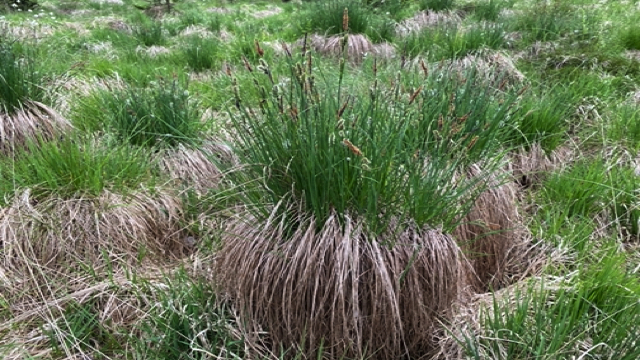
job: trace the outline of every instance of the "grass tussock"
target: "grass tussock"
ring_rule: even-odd
[[[224,163],[233,156],[227,147],[210,141],[201,144],[197,149],[187,147],[180,145],[173,149],[167,149],[158,154],[158,160],[161,171],[167,174],[169,178],[187,187],[191,187],[199,191],[203,192],[216,187],[221,180],[223,175],[216,163]]]
[[[516,199],[516,193],[512,183],[500,184],[499,180],[495,179],[488,190],[479,195],[470,211],[466,216],[463,222],[455,229],[454,234],[459,244],[471,262],[478,281],[474,285],[478,292],[483,292],[490,289],[496,290],[509,284],[506,272],[508,256],[518,256],[514,249],[521,246],[524,240],[523,228],[517,208]],[[478,176],[483,170],[476,165],[468,168],[466,176],[471,177]]]
[[[95,273],[104,273],[114,266],[135,265],[147,256],[164,259],[182,254],[186,248],[180,229],[180,203],[172,196],[165,193],[139,192],[125,196],[106,191],[96,197],[80,196],[68,199],[55,196],[44,198],[35,198],[28,190],[16,195],[12,202],[0,211],[0,233],[2,237],[2,260],[5,271],[14,274],[19,278],[27,278],[35,276],[35,280],[41,279],[41,285],[62,280],[74,272],[80,272],[89,267]],[[30,269],[38,269],[39,273],[33,275]],[[36,243],[31,239],[40,239]]]
[[[197,143],[199,137],[205,128],[205,124],[201,121],[201,113],[197,105],[189,95],[186,84],[177,79],[166,80],[160,77],[147,88],[139,88],[132,86],[125,86],[123,90],[111,91],[99,91],[91,96],[82,103],[78,110],[85,114],[93,114],[91,118],[83,118],[78,120],[78,124],[81,129],[87,131],[106,131],[114,135],[122,141],[133,145],[150,147],[157,146],[165,146],[172,147],[181,144],[192,144]]]
[[[257,227],[255,221],[235,220],[225,232],[222,248],[218,254],[215,272],[223,289],[235,299],[242,318],[250,333],[256,333],[263,327],[267,329],[273,350],[288,349],[292,353],[300,352],[312,356],[319,351],[334,358],[375,356],[382,358],[396,358],[404,354],[413,355],[424,354],[432,348],[432,335],[438,320],[449,317],[452,303],[460,297],[468,269],[458,247],[452,238],[435,230],[421,229],[403,223],[374,239],[365,231],[367,224],[355,219],[340,220],[332,215],[324,224],[316,224],[313,219],[302,220],[298,230],[283,242],[282,218],[275,217]]]
[[[302,46],[306,43],[318,53],[327,56],[341,57],[343,53],[343,42],[346,38],[346,46],[344,47],[347,59],[356,63],[361,63],[366,55],[375,56],[379,58],[391,58],[395,56],[395,49],[387,44],[374,44],[364,35],[357,34],[346,37],[340,35],[336,36],[326,37],[314,34],[304,39],[298,40],[297,45]]]
[[[36,67],[36,62],[34,50],[28,46],[21,46],[17,43],[12,43],[4,38],[0,38],[0,153],[6,154],[11,152],[17,147],[22,147],[30,140],[50,140],[71,128],[71,124],[54,110],[41,102],[44,98],[44,91],[41,86],[42,80],[42,75]]]
[[[268,329],[272,345],[312,354],[321,349],[337,357],[360,357],[369,354],[393,359],[404,354],[423,355],[431,349],[431,340],[439,318],[446,315],[460,294],[459,288],[467,283],[471,272],[454,239],[443,233],[454,229],[491,182],[491,174],[501,166],[497,140],[510,98],[497,102],[490,89],[477,87],[473,71],[460,77],[442,72],[419,80],[422,85],[407,91],[398,77],[391,90],[382,86],[383,78],[373,80],[369,94],[347,86],[344,64],[339,72],[338,87],[316,83],[310,54],[300,63],[290,63],[291,86],[282,86],[264,59],[256,69],[246,66],[254,78],[261,101],[257,110],[249,106],[235,87],[235,109],[232,113],[234,149],[242,166],[228,175],[229,184],[218,193],[221,198],[246,208],[224,233],[215,271],[226,293],[234,300],[252,334],[261,326]],[[484,171],[471,178],[455,176],[459,170],[489,153],[494,158]]]

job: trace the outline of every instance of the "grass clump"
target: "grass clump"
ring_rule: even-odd
[[[549,359],[577,357],[587,355],[594,357],[613,357],[631,360],[640,356],[640,346],[636,340],[636,336],[640,330],[640,305],[637,300],[640,295],[640,284],[634,275],[625,270],[625,261],[623,256],[615,251],[615,246],[608,246],[608,249],[596,251],[599,255],[596,262],[580,268],[577,275],[561,283],[532,285],[527,289],[493,299],[493,303],[481,312],[481,322],[485,336],[460,338],[469,356],[477,358],[516,359],[527,358]]]
[[[44,91],[41,85],[42,74],[37,70],[34,50],[27,46],[18,46],[22,44],[0,37],[0,111],[9,114],[21,109],[29,101],[41,101],[44,97]]]
[[[242,192],[245,201],[260,205],[267,195],[271,204],[291,196],[302,203],[321,223],[333,213],[369,216],[371,224],[379,223],[383,208],[387,217],[403,214],[425,224],[450,226],[456,216],[445,209],[467,189],[459,184],[441,185],[437,179],[452,178],[458,169],[478,159],[478,154],[494,146],[500,130],[498,124],[504,119],[506,107],[497,103],[481,88],[473,88],[475,72],[471,72],[465,87],[457,87],[457,76],[441,74],[442,79],[430,78],[432,87],[416,88],[409,107],[399,93],[377,91],[370,96],[347,97],[340,85],[321,95],[315,87],[310,93],[306,78],[293,74],[298,82],[291,90],[274,83],[273,94],[261,90],[263,98],[260,102],[263,114],[259,117],[251,110],[241,107],[241,114],[235,121],[239,130],[236,141],[241,147],[237,152],[245,156],[241,161],[251,165],[246,171],[253,178],[262,174],[264,166],[269,166],[273,174],[264,184],[269,189],[249,188]],[[267,65],[261,65],[262,71],[268,71]],[[392,179],[403,179],[401,184]],[[404,208],[401,198],[407,201]],[[245,103],[238,97],[238,104]],[[459,160],[452,159],[459,154]]]
[[[619,34],[620,41],[623,47],[628,50],[640,50],[640,26],[636,25],[628,27],[621,31],[620,36]]]
[[[578,11],[568,2],[557,0],[549,2],[545,0],[541,0],[510,22],[510,30],[524,32],[523,36],[531,42],[540,41],[552,41],[564,36],[569,36],[575,40],[590,40],[595,37],[598,31],[595,16],[590,12],[586,11]]]
[[[546,181],[543,186],[543,193],[549,202],[563,206],[566,217],[580,216],[585,217],[593,215],[601,210],[603,206],[602,200],[607,198],[607,191],[604,185],[607,181],[607,171],[603,160],[593,160],[576,163],[571,169],[564,172],[552,174]]]
[[[473,16],[479,20],[494,21],[498,20],[501,11],[509,4],[504,0],[485,0],[473,5]]]
[[[141,43],[145,46],[160,46],[165,44],[166,42],[165,36],[163,32],[163,27],[162,22],[145,19],[143,20],[139,20],[138,25],[134,26],[133,31],[134,36],[138,38]]]
[[[640,110],[637,106],[627,105],[622,105],[612,111],[611,120],[607,127],[607,138],[613,141],[622,143],[632,149],[636,150],[640,149]]]
[[[355,0],[333,0],[329,1],[315,1],[309,4],[306,10],[301,13],[298,21],[299,35],[307,33],[314,32],[325,35],[335,35],[342,34],[347,28],[349,33],[366,35],[369,39],[375,43],[393,40],[395,33],[393,21],[384,15],[375,13],[371,7]],[[349,26],[345,29],[346,22]],[[344,17],[346,10],[348,15]]]
[[[569,123],[567,118],[571,115],[573,98],[564,91],[556,89],[540,96],[528,93],[522,98],[516,112],[512,115],[513,122],[512,137],[513,145],[517,147],[523,147],[528,150],[535,144],[539,144],[546,153],[550,153],[563,143]]]
[[[455,0],[419,0],[419,6],[420,10],[442,11],[447,10],[453,9],[455,5]]]
[[[429,61],[439,61],[443,59],[460,58],[470,54],[482,48],[490,48],[495,49],[500,47],[504,42],[504,28],[499,25],[486,23],[478,25],[464,31],[460,30],[457,25],[453,24],[437,28],[424,28],[418,32],[414,32],[405,38],[403,46],[405,51],[408,56],[413,57],[426,53]]]
[[[176,79],[166,80],[160,78],[158,81],[151,83],[150,87],[145,89],[129,87],[112,92],[108,91],[100,91],[86,99],[77,112],[83,116],[77,120],[78,128],[88,131],[105,130],[115,135],[122,141],[138,146],[175,146],[179,144],[193,144],[198,141],[198,137],[204,129],[204,125],[201,121],[201,113],[189,95],[186,85]]]
[[[200,37],[201,36],[194,35],[187,38],[184,46],[182,52],[187,64],[193,71],[198,72],[214,69],[219,62],[220,50],[220,46],[218,40]]]
[[[34,197],[40,199],[55,195],[65,198],[87,195],[98,196],[106,189],[125,192],[153,179],[148,153],[142,149],[135,149],[128,146],[116,146],[107,148],[105,145],[82,139],[67,138],[63,140],[40,144],[31,143],[26,149],[18,151],[13,158],[5,158],[0,161],[0,199],[7,202],[17,191],[28,189]]]
[[[189,277],[184,270],[180,270],[166,281],[167,287],[161,291],[157,289],[151,290],[158,295],[157,305],[150,310],[145,318],[136,325],[142,336],[129,339],[135,352],[146,358],[205,359],[209,358],[209,354],[224,354],[224,358],[244,358],[245,354],[243,341],[232,335],[232,321],[230,311],[224,306],[216,302],[217,294],[213,286],[201,279],[195,280]],[[153,288],[154,284],[145,284]],[[147,339],[154,339],[150,343]]]
[[[123,350],[123,345],[124,336],[116,334],[113,330],[109,329],[109,325],[102,322],[100,318],[99,305],[90,300],[84,303],[73,301],[65,306],[66,307],[55,325],[48,328],[43,329],[43,333],[48,337],[54,356],[62,357],[71,349],[84,352],[92,352],[96,350],[103,356],[112,356]]]

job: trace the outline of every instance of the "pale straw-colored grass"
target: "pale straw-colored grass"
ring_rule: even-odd
[[[20,108],[8,114],[0,109],[0,154],[5,154],[12,153],[16,147],[24,147],[29,141],[40,140],[50,140],[59,136],[72,128],[71,123],[57,112],[45,104],[35,101],[28,101]]]
[[[264,222],[242,217],[231,220],[223,236],[223,245],[217,256],[214,272],[221,290],[230,297],[238,310],[249,343],[264,329],[268,329],[269,340],[275,352],[282,348],[312,356],[321,346],[325,356],[333,358],[372,357],[384,359],[425,356],[432,350],[434,333],[439,319],[451,316],[451,304],[463,297],[470,269],[456,242],[450,237],[436,230],[420,229],[408,223],[394,224],[386,234],[374,236],[365,231],[366,224],[347,216],[343,225],[334,214],[323,224],[317,224],[311,219],[297,219],[299,226],[289,237],[285,233],[283,219],[273,217]]]

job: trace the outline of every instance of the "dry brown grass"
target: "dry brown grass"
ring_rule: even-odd
[[[373,44],[365,35],[359,34],[349,34],[346,49],[347,60],[358,63],[361,62],[366,55],[376,56],[382,58],[391,58],[395,56],[395,51],[393,47],[387,43],[377,44]],[[312,49],[321,55],[338,57],[342,57],[342,42],[345,35],[338,35],[327,37],[315,34],[312,34],[306,38],[307,47]],[[305,39],[299,39],[295,46],[303,47]]]
[[[510,160],[509,171],[511,171],[516,182],[525,188],[534,187],[540,185],[546,174],[552,171],[559,170],[570,164],[576,156],[571,148],[566,146],[557,149],[548,154],[543,150],[539,144],[533,144],[529,150],[524,149],[520,149],[510,154]]]
[[[477,73],[477,79],[485,86],[490,86],[496,88],[503,88],[506,86],[523,86],[526,81],[526,77],[517,68],[511,58],[504,53],[496,51],[484,51],[474,55],[468,55],[459,59],[454,59],[433,63],[429,63],[424,59],[418,57],[412,60],[410,64],[414,71],[424,72],[422,64],[424,64],[430,73],[435,71],[439,72],[443,71],[457,73],[462,76],[474,68]]]
[[[20,300],[12,296],[12,317],[0,323],[0,333],[8,334],[0,340],[0,345],[14,345],[3,348],[3,358],[9,360],[18,360],[32,357],[43,358],[52,358],[53,349],[50,342],[52,336],[62,345],[64,355],[54,357],[58,359],[80,359],[101,358],[100,350],[86,345],[84,351],[78,347],[69,347],[67,341],[78,340],[69,338],[70,334],[59,326],[66,322],[64,311],[72,305],[91,305],[99,323],[115,335],[127,328],[135,334],[138,330],[134,327],[148,317],[148,310],[154,306],[154,294],[148,291],[163,286],[162,282],[168,269],[148,265],[135,271],[117,270],[99,280],[88,277],[74,277],[73,285],[63,289],[57,288],[52,284],[39,291],[32,289],[26,289],[20,284],[14,284],[3,289],[3,293],[9,296],[22,295]],[[156,286],[143,288],[140,282],[142,278]],[[41,271],[36,267],[32,267],[33,272]],[[129,276],[133,272],[137,273],[136,277]]]
[[[185,236],[181,230],[181,204],[168,193],[157,192],[152,195],[142,192],[125,196],[107,192],[96,198],[82,197],[71,199],[52,197],[39,202],[30,196],[28,189],[15,197],[11,204],[0,210],[0,259],[6,272],[12,272],[16,278],[36,277],[29,269],[36,268],[42,270],[42,278],[55,277],[63,280],[69,272],[89,266],[99,273],[116,264],[137,264],[141,257],[170,258],[186,252]]]
[[[424,28],[431,27],[443,26],[443,25],[460,23],[462,20],[461,16],[457,13],[453,11],[440,12],[424,11],[418,13],[412,17],[403,21],[396,26],[396,33],[402,36],[405,36],[413,32],[417,32]]]
[[[159,153],[160,159],[159,163],[162,170],[169,175],[169,177],[199,192],[205,192],[210,189],[215,188],[221,180],[223,174],[219,169],[215,162],[234,164],[235,160],[229,147],[213,141],[207,141],[198,147],[197,149],[189,148],[181,144],[177,148],[165,150]]]
[[[480,195],[463,221],[455,230],[454,234],[460,246],[467,255],[471,262],[477,279],[473,287],[479,292],[501,288],[509,283],[506,271],[508,259],[518,255],[518,251],[512,251],[522,245],[526,231],[520,223],[520,217],[517,210],[515,185],[510,182],[502,184],[496,178],[491,178],[488,183],[489,188]],[[467,178],[472,179],[483,175],[482,169],[476,165],[472,165],[467,171]]]
[[[469,269],[459,247],[452,238],[435,230],[419,229],[409,224],[399,224],[398,230],[376,237],[370,235],[362,222],[347,217],[344,224],[339,224],[337,217],[332,216],[320,228],[311,220],[300,219],[300,225],[288,240],[284,237],[282,219],[272,218],[262,224],[254,219],[238,218],[230,222],[223,236],[223,244],[214,267],[214,273],[223,292],[229,295],[239,310],[242,323],[246,324],[247,342],[253,342],[261,329],[267,329],[275,353],[281,346],[295,354],[299,350],[310,356],[321,347],[325,356],[332,358],[369,358],[392,359],[404,356],[423,357],[432,350],[434,332],[440,319],[450,317],[452,304],[463,297]]]
[[[17,147],[25,146],[28,141],[33,140],[50,140],[62,134],[67,130],[72,128],[71,123],[51,108],[39,102],[33,101],[29,101],[23,105],[22,109],[18,109],[12,113],[6,113],[0,109],[0,154],[7,154],[12,152]]]

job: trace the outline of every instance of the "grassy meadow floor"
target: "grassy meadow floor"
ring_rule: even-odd
[[[420,227],[435,229],[445,244],[476,234],[496,242],[487,251],[501,251],[494,262],[468,257],[477,279],[465,281],[422,333],[402,333],[402,345],[415,339],[431,343],[406,350],[402,357],[428,359],[640,359],[640,2],[595,0],[364,0],[280,1],[177,0],[169,7],[143,0],[38,0],[33,8],[12,6],[17,0],[0,0],[0,359],[249,359],[336,358],[333,348],[318,349],[304,339],[290,346],[275,346],[266,324],[246,326],[246,313],[239,304],[268,307],[272,301],[296,301],[285,294],[258,289],[245,304],[225,285],[253,274],[222,274],[221,264],[242,263],[251,251],[264,251],[250,246],[247,254],[229,255],[229,231],[238,231],[238,219],[279,223],[254,230],[263,236],[296,236],[307,226],[318,233],[330,233],[332,221],[342,225],[367,220],[377,236],[397,220],[390,213],[405,214]],[[464,261],[449,264],[441,259],[423,278],[437,272],[454,274]],[[391,351],[347,352],[346,358],[389,358]],[[297,205],[314,215],[283,225]],[[292,192],[301,200],[286,210],[277,210]],[[327,136],[327,147],[299,136]],[[244,268],[269,265],[248,260]],[[336,156],[349,156],[334,168]]]

